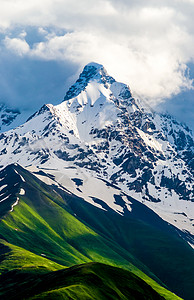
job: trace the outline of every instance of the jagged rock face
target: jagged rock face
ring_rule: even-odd
[[[144,102],[134,99],[128,86],[117,82],[107,74],[103,66],[93,63],[86,66],[76,83],[68,91],[62,103],[56,106],[46,104],[23,125],[6,133],[0,134],[0,163],[2,167],[9,163],[17,162],[25,166],[32,164],[42,168],[63,170],[70,167],[85,169],[91,176],[103,178],[117,185],[129,195],[149,206],[174,225],[191,232],[193,228],[193,221],[191,216],[193,212],[193,154],[194,144],[192,134],[186,126],[178,123],[168,115],[160,115],[152,111]],[[178,219],[173,214],[185,213]]]

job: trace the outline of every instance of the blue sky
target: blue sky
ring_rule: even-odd
[[[93,61],[103,64],[109,73],[117,80],[127,83],[135,96],[146,99],[154,107],[166,110],[175,115],[178,119],[187,123],[194,129],[194,112],[193,105],[194,93],[193,89],[194,67],[193,63],[194,55],[194,28],[193,24],[194,6],[194,0],[146,1],[141,0],[131,1],[123,0],[119,1],[113,0],[82,0],[78,1],[72,0],[46,0],[29,2],[22,0],[0,0],[0,102],[4,102],[12,106],[31,111],[38,109],[44,103],[58,103],[62,101],[66,90],[75,80],[85,64]]]

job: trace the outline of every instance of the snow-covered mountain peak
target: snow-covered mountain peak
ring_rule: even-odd
[[[87,182],[84,178],[90,177],[94,178],[98,177],[118,186],[130,196],[150,207],[166,220],[183,230],[193,233],[193,219],[192,215],[193,197],[193,157],[193,150],[194,142],[191,133],[183,126],[169,117],[154,113],[145,102],[133,98],[129,87],[125,84],[117,82],[108,74],[102,65],[91,63],[86,66],[76,82],[67,93],[63,102],[55,106],[51,104],[45,105],[37,112],[23,125],[0,136],[0,168],[10,163],[16,162],[24,166],[34,165],[45,170],[55,170],[61,174],[73,169],[80,177],[80,172],[84,172],[83,185]]]
[[[66,94],[64,101],[57,108],[63,109],[64,107],[68,107],[68,110],[72,113],[78,115],[84,111],[88,115],[84,117],[92,118],[97,115],[101,113],[106,110],[107,115],[108,110],[114,112],[118,108],[126,108],[132,106],[134,103],[133,111],[139,108],[136,102],[133,98],[129,87],[125,84],[117,82],[114,78],[109,75],[103,65],[95,63],[88,63],[84,68],[77,81],[71,87]],[[116,115],[113,113],[114,117]],[[91,107],[93,108],[91,111]]]
[[[74,135],[85,142],[91,142],[93,139],[93,135],[94,129],[103,130],[112,126],[117,126],[117,123],[123,123],[125,116],[126,112],[133,112],[140,109],[136,101],[132,96],[130,89],[127,85],[116,81],[110,76],[102,65],[94,63],[90,63],[84,67],[84,68],[78,79],[72,87],[70,88],[65,97],[65,101],[58,105],[53,107],[48,106],[46,107],[64,128],[72,129]]]
[[[101,64],[95,62],[91,62],[89,63],[83,68],[86,69],[86,70],[90,68],[95,68],[97,71],[98,73],[98,71],[103,69],[104,70],[105,70],[104,66]]]
[[[84,91],[87,86],[89,82],[94,81],[104,84],[104,86],[108,87],[108,85],[116,81],[115,80],[113,77],[109,76],[103,65],[102,65],[95,63],[88,63],[84,68],[75,84],[72,85],[66,94],[64,98],[64,100],[68,100],[73,98],[77,96],[83,91]]]

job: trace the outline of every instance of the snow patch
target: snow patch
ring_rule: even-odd
[[[20,190],[20,194],[19,192],[20,195],[25,195],[25,191],[22,187]]]
[[[24,183],[25,181],[25,180],[21,174],[20,177],[21,178]]]
[[[19,202],[19,198],[17,196],[17,199],[15,203],[13,204],[12,204],[10,212],[12,212],[15,205],[16,206]]]
[[[191,244],[189,241],[188,243],[194,250],[194,244]]]
[[[10,194],[1,200],[0,201],[1,202],[5,201],[6,200],[10,198],[8,197],[12,196]]]
[[[6,183],[4,186],[3,184],[0,188],[0,192],[1,191],[8,186]]]

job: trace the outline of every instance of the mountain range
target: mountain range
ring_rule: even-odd
[[[0,294],[3,299],[44,299],[79,299],[178,299],[182,298],[192,300],[193,295],[194,277],[193,273],[194,265],[193,244],[194,246],[193,165],[194,142],[192,133],[187,126],[178,122],[169,115],[165,115],[154,112],[145,101],[133,98],[130,88],[126,85],[115,81],[100,64],[92,63],[86,65],[75,84],[68,90],[62,102],[58,105],[46,104],[19,126],[7,131],[3,130],[13,127],[20,113],[1,105],[2,128],[0,136],[0,236],[1,240],[0,255],[1,266],[0,271],[1,277]]]

